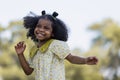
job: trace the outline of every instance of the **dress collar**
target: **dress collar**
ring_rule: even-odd
[[[50,45],[54,39],[51,39],[49,40],[39,48],[38,49],[36,45],[31,48],[30,53],[30,57],[33,58],[37,52],[38,50],[42,53],[45,53],[48,49]]]

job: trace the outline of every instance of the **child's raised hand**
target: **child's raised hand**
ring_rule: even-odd
[[[15,51],[16,49],[17,54],[23,54],[24,50],[25,50],[26,46],[24,43],[24,41],[19,42],[15,47]]]
[[[86,64],[90,65],[94,65],[97,64],[98,60],[96,57],[87,57],[86,60]]]

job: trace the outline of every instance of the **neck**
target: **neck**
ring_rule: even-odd
[[[39,39],[37,46],[38,48],[42,46],[44,44],[49,40],[51,39],[46,39],[48,40],[44,40],[40,41]]]

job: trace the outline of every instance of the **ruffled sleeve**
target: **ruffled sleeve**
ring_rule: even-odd
[[[35,46],[33,46],[30,50],[29,58],[28,62],[30,66],[30,67],[34,68],[33,59],[33,58],[39,49]]]
[[[51,49],[53,53],[59,57],[61,59],[63,59],[67,57],[68,55],[69,53],[70,55],[70,50],[68,44],[66,42],[57,40],[54,40],[52,44],[52,49]]]

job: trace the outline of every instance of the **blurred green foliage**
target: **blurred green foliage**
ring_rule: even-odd
[[[95,38],[93,39],[92,44],[92,45],[89,51],[85,52],[82,52],[79,47],[72,50],[72,54],[76,54],[75,55],[87,57],[88,56],[96,56],[99,60],[98,64],[96,65],[80,65],[72,64],[67,61],[65,61],[66,75],[66,80],[120,80],[120,74],[118,74],[118,70],[120,65],[120,57],[119,59],[120,53],[120,27],[117,23],[113,22],[111,19],[107,19],[100,22],[99,22],[89,26],[91,27],[87,28],[92,31],[97,33]],[[25,75],[19,63],[18,58],[15,52],[14,47],[17,42],[22,41],[24,40],[27,46],[26,50],[25,51],[25,56],[28,60],[29,49],[34,43],[29,39],[26,38],[26,31],[23,26],[23,22],[21,21],[13,21],[15,22],[10,22],[10,24],[6,27],[5,28],[0,25],[0,80],[34,80],[34,72],[32,75],[28,76]],[[4,32],[5,32],[8,31],[10,32],[9,38],[7,38]],[[109,72],[106,74],[104,73]],[[110,76],[112,77],[109,77]]]

